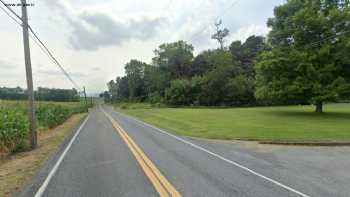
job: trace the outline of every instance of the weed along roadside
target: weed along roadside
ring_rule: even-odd
[[[84,119],[86,117],[86,113],[81,113],[73,115],[57,127],[50,129],[46,129],[40,130],[38,137],[38,148],[31,151],[19,152],[9,155],[0,159],[0,195],[5,197],[12,196],[21,191],[32,179],[45,161],[53,155],[58,149],[65,139],[73,133],[78,127]]]

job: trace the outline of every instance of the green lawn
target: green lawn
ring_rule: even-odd
[[[118,111],[134,116],[159,127],[175,133],[181,135],[204,138],[217,139],[241,139],[265,141],[307,142],[327,142],[334,141],[345,142],[350,142],[350,104],[329,104],[324,107],[325,113],[321,114],[314,113],[314,106],[295,106],[273,107],[230,108],[223,109],[207,108],[200,109],[182,108],[152,108],[148,107],[142,108],[132,107],[132,109],[124,109],[116,107]]]

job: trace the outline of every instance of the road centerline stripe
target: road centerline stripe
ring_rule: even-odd
[[[116,114],[123,116],[136,122],[144,126],[154,129],[153,132],[163,133],[164,134],[192,147],[196,149],[204,152],[219,159],[239,168],[252,174],[263,179],[280,187],[285,189],[286,190],[296,194],[303,197],[310,197],[310,196],[293,188],[282,183],[278,181],[268,177],[262,174],[240,164],[234,161],[228,159],[218,154],[204,148],[203,147],[186,140],[182,138],[167,132],[150,124],[144,122],[138,119],[125,114],[120,113],[115,111],[112,111]]]
[[[144,172],[158,193],[161,197],[181,197],[181,195],[175,188],[165,177],[159,170],[155,165],[145,154],[142,150],[132,139],[127,133],[119,124],[115,119],[114,119],[106,112],[101,108],[102,111],[110,121],[115,129],[121,137],[128,147],[134,156]]]
[[[147,175],[148,174],[156,179],[157,182],[154,184],[156,184],[158,188],[159,194],[163,194],[160,196],[169,196],[170,194],[165,187],[165,186],[160,179],[156,176],[155,175],[150,166],[146,161],[144,157],[142,156],[140,152],[135,146],[125,133],[121,130],[119,130],[120,134],[124,140],[126,140],[127,145],[131,147],[130,148],[137,156],[138,161],[143,163],[141,164],[146,167],[143,167],[143,169],[147,171]],[[119,129],[120,129],[119,125],[114,125]],[[162,188],[159,188],[160,187]]]

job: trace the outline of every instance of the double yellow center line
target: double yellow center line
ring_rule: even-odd
[[[162,174],[157,168],[154,164],[145,154],[139,147],[130,137],[125,131],[118,123],[116,120],[115,120],[108,114],[103,110],[102,109],[103,112],[108,118],[125,143],[126,143],[128,147],[131,151],[134,156],[146,175],[154,187],[161,197],[181,197],[181,195],[169,181]]]

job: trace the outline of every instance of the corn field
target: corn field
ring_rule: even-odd
[[[29,125],[27,111],[28,113],[27,102],[25,101],[14,101],[0,100],[0,154],[6,154],[24,150],[28,145]],[[37,124],[38,128],[43,129],[48,128],[52,128],[62,123],[66,120],[72,115],[77,113],[81,113],[86,111],[86,107],[83,103],[79,102],[36,102],[36,110]]]

